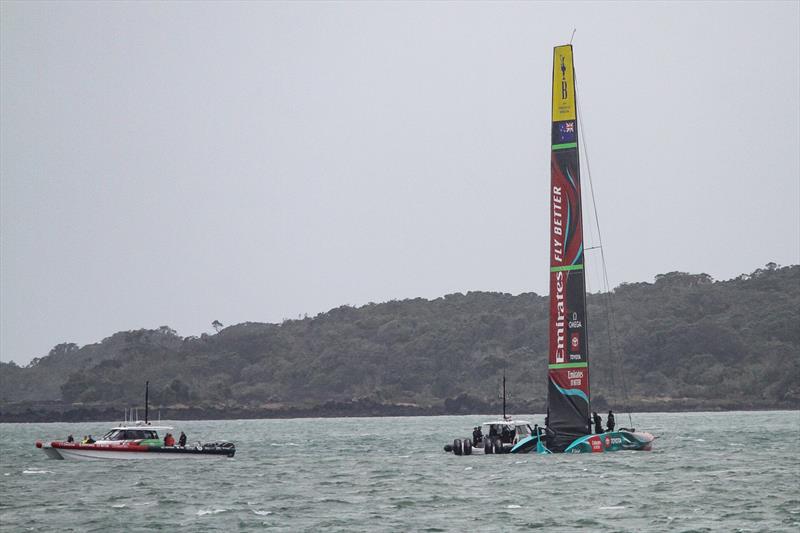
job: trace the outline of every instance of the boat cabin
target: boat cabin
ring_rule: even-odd
[[[482,423],[482,429],[483,437],[500,438],[504,444],[513,444],[531,435],[533,430],[529,422],[522,420],[496,420]]]
[[[113,442],[141,440],[159,440],[158,430],[171,430],[174,428],[167,426],[133,425],[122,425],[113,428],[100,438],[97,442]]]

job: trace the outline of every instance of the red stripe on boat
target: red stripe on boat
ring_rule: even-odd
[[[71,443],[56,441],[51,442],[51,447],[59,449],[91,450],[98,451],[110,451],[133,452],[146,452],[152,449],[150,446],[143,446],[135,443],[119,444],[89,444]]]

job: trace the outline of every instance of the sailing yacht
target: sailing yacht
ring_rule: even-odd
[[[543,431],[520,441],[512,448],[511,453],[534,451],[542,453],[575,453],[626,450],[651,450],[655,437],[651,434],[623,428],[592,435],[591,420],[585,282],[585,271],[577,115],[572,44],[554,47],[552,99],[550,218],[550,287],[547,424]]]
[[[552,90],[552,119],[550,205],[550,282],[547,416],[544,429],[537,427],[528,435],[516,437],[509,453],[593,453],[623,450],[651,450],[655,439],[652,434],[626,427],[593,435],[591,425],[590,392],[585,283],[585,272],[577,113],[572,44],[554,47]],[[463,442],[459,445],[462,452],[465,448]],[[458,443],[454,441],[453,452]]]

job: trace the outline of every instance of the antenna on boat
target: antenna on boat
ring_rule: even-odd
[[[502,385],[503,389],[503,419],[505,420],[507,419],[506,412],[506,376],[505,371],[504,369]]]
[[[145,424],[149,423],[148,419],[149,411],[149,381],[146,381],[145,405]]]
[[[575,34],[576,32],[576,28],[573,28],[573,29],[569,43],[571,45]]]

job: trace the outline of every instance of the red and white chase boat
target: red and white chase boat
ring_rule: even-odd
[[[70,436],[66,441],[36,442],[36,447],[43,450],[49,458],[61,460],[66,459],[91,460],[116,459],[171,459],[225,457],[233,458],[236,452],[235,445],[230,442],[197,443],[187,446],[184,435],[176,445],[175,439],[166,431],[174,429],[169,426],[155,426],[149,423],[149,380],[145,389],[145,418],[144,422],[131,418],[131,422],[126,421],[110,430],[97,441],[90,439],[75,443]],[[158,436],[158,430],[164,430],[165,435],[163,439]]]
[[[158,430],[168,431],[174,428],[167,426],[154,426],[147,423],[138,422],[130,424],[122,424],[113,428],[98,440],[90,443],[59,441],[46,442],[36,441],[36,447],[42,449],[49,458],[61,460],[66,459],[91,460],[116,459],[182,459],[189,458],[234,457],[236,449],[234,444],[229,442],[199,443],[192,445],[165,445],[164,439],[159,438]]]

